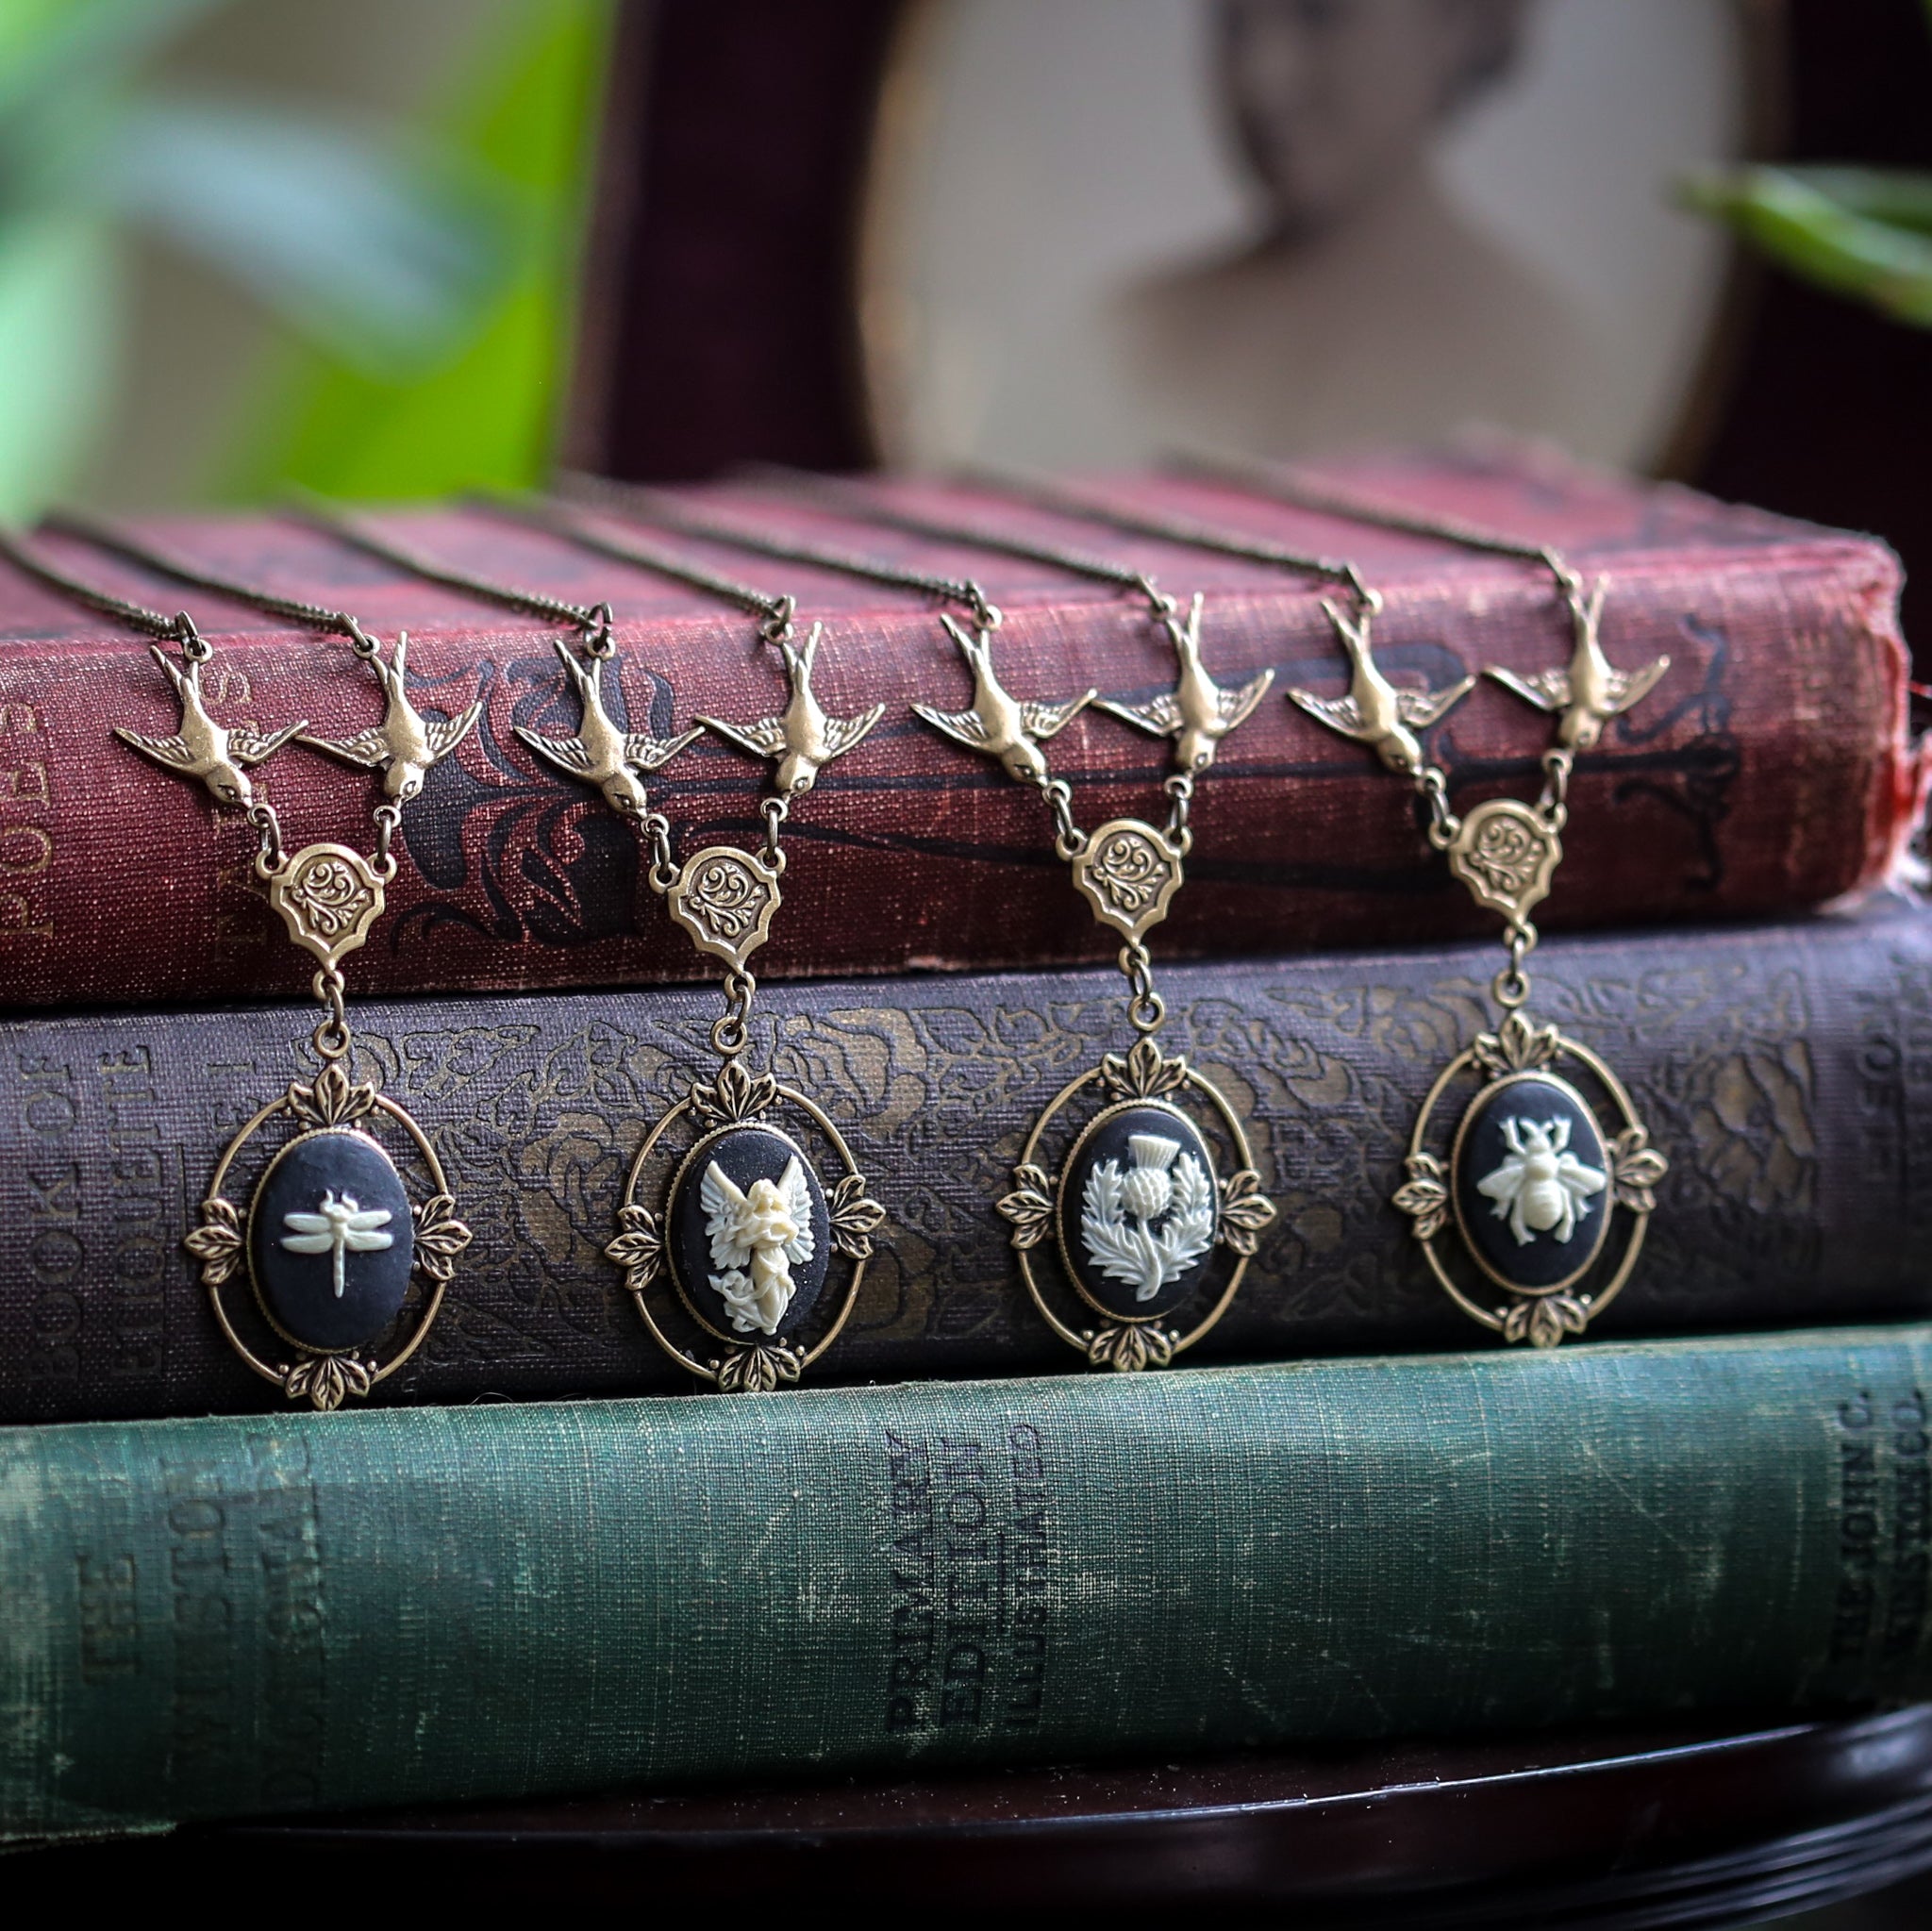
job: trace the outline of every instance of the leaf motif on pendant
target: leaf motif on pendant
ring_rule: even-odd
[[[320,1355],[307,1357],[284,1370],[282,1384],[285,1395],[291,1401],[308,1400],[318,1412],[331,1412],[340,1407],[347,1396],[367,1397],[374,1383],[370,1366],[348,1356]]]
[[[1010,1244],[1023,1251],[1039,1245],[1051,1231],[1053,1209],[1053,1182],[1042,1167],[1025,1162],[1013,1171],[1013,1190],[998,1200],[997,1210],[1014,1225]]]
[[[1644,1215],[1656,1211],[1655,1189],[1666,1174],[1670,1164],[1667,1157],[1648,1144],[1648,1130],[1642,1124],[1632,1124],[1618,1135],[1611,1147],[1615,1199],[1618,1204]]]
[[[1171,1365],[1176,1338],[1174,1333],[1154,1325],[1137,1324],[1104,1328],[1087,1339],[1087,1357],[1092,1365],[1127,1373]]]
[[[234,1276],[242,1259],[242,1241],[237,1207],[230,1202],[218,1196],[203,1201],[201,1223],[184,1238],[183,1246],[201,1263],[200,1277],[204,1286],[217,1289]]]
[[[781,1384],[797,1382],[804,1364],[803,1352],[782,1341],[771,1345],[760,1344],[732,1351],[724,1360],[712,1364],[718,1389],[723,1392],[770,1392]]]
[[[467,1248],[474,1237],[469,1226],[455,1217],[453,1196],[445,1192],[434,1194],[414,1209],[417,1220],[415,1244],[422,1270],[438,1283],[446,1283],[454,1276],[456,1257]]]
[[[1577,1296],[1556,1294],[1520,1301],[1509,1308],[1502,1323],[1505,1341],[1516,1343],[1527,1340],[1532,1347],[1546,1350],[1557,1346],[1566,1334],[1584,1334],[1591,1311],[1588,1303]]]
[[[663,1240],[656,1216],[645,1208],[629,1203],[619,1209],[620,1233],[603,1249],[607,1257],[625,1270],[626,1291],[641,1295],[658,1276],[663,1263]]]

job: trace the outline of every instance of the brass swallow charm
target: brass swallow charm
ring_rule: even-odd
[[[1173,642],[1180,672],[1174,691],[1137,705],[1099,698],[1096,707],[1152,736],[1174,738],[1175,769],[1191,775],[1207,769],[1213,761],[1219,741],[1250,715],[1272,684],[1274,670],[1265,670],[1238,689],[1218,687],[1203,664],[1200,647],[1203,598],[1196,594],[1185,625],[1171,614],[1162,620]]]
[[[1662,655],[1642,669],[1625,674],[1612,667],[1600,646],[1598,632],[1607,578],[1600,576],[1587,599],[1574,587],[1567,592],[1574,634],[1574,649],[1567,670],[1551,669],[1525,679],[1505,669],[1491,667],[1486,674],[1525,701],[1545,711],[1562,711],[1557,736],[1560,746],[1582,753],[1597,744],[1605,722],[1629,709],[1644,697],[1670,667],[1671,658]]]
[[[823,625],[814,624],[804,644],[796,647],[782,639],[777,640],[791,684],[791,699],[783,714],[741,726],[704,715],[695,720],[745,751],[778,762],[774,783],[778,792],[787,797],[810,791],[821,768],[858,745],[879,722],[886,708],[881,703],[847,719],[829,718],[813,695],[810,679]]]
[[[1438,691],[1405,690],[1392,685],[1376,667],[1369,638],[1375,604],[1367,608],[1354,624],[1332,603],[1324,599],[1322,605],[1353,665],[1349,694],[1329,700],[1297,688],[1289,691],[1291,700],[1316,720],[1340,734],[1370,745],[1387,767],[1410,778],[1419,775],[1424,762],[1422,748],[1414,733],[1434,724],[1466,695],[1476,680],[1469,675]]]
[[[327,740],[304,733],[299,741],[355,765],[382,769],[384,794],[400,805],[419,795],[428,769],[454,749],[474,727],[483,707],[480,697],[456,718],[443,722],[426,720],[410,705],[406,689],[407,634],[400,632],[388,665],[375,656],[367,660],[388,701],[383,721],[343,741]]]
[[[113,733],[130,747],[166,768],[203,782],[218,804],[245,807],[253,802],[252,785],[243,767],[258,764],[308,726],[306,719],[267,735],[246,728],[224,728],[211,719],[204,707],[200,687],[200,664],[190,658],[184,670],[177,669],[158,645],[150,645],[151,654],[171,682],[181,707],[181,724],[176,734],[160,738],[116,725]]]
[[[538,756],[569,775],[598,788],[607,803],[623,818],[641,821],[647,812],[647,796],[641,776],[654,772],[703,734],[696,725],[667,741],[623,731],[608,716],[601,697],[602,658],[582,659],[559,638],[554,645],[583,710],[578,735],[571,738],[551,738],[519,725],[514,727],[517,736]]]
[[[916,702],[911,707],[924,721],[966,749],[997,758],[1011,777],[1041,786],[1048,781],[1048,767],[1039,744],[1056,735],[1099,693],[1093,688],[1064,703],[1018,702],[998,682],[991,665],[991,629],[980,626],[975,640],[948,615],[940,619],[974,673],[974,707],[966,711],[948,712]]]

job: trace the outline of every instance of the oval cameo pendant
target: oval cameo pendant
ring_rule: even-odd
[[[1143,1038],[1127,1056],[1110,1055],[1065,1087],[1036,1122],[1014,1173],[1014,1190],[1000,1201],[1026,1290],[1053,1329],[1095,1365],[1128,1371],[1167,1364],[1208,1331],[1230,1304],[1274,1207],[1261,1191],[1241,1123],[1218,1089],[1179,1057],[1165,1057],[1151,1038]],[[1055,1173],[1045,1163],[1055,1146],[1064,1149]],[[1080,1116],[1096,1094],[1103,1105],[1081,1124]]]
[[[354,1083],[332,1058],[310,1086],[297,1082],[254,1115],[228,1144],[217,1165],[196,1228],[185,1239],[226,1338],[252,1370],[319,1410],[334,1409],[349,1396],[363,1396],[409,1359],[425,1338],[471,1231],[458,1220],[436,1150],[411,1116],[370,1083]],[[245,1216],[228,1190],[250,1173]],[[291,1122],[298,1130],[269,1151],[275,1126]],[[387,1133],[403,1165],[377,1136]],[[253,1294],[235,1291],[244,1275]]]
[[[857,1298],[884,1209],[869,1197],[847,1144],[828,1116],[806,1096],[767,1074],[752,1076],[733,1057],[711,1081],[699,1081],[652,1126],[630,1167],[617,1237],[606,1247],[647,1326],[667,1354],[724,1392],[759,1392],[794,1381],[835,1340]],[[798,1137],[777,1123],[794,1122]]]
[[[1636,1263],[1668,1162],[1654,1147],[1624,1085],[1599,1057],[1552,1025],[1536,1027],[1512,1011],[1492,1034],[1482,1034],[1438,1076],[1412,1132],[1405,1183],[1394,1195],[1439,1281],[1467,1314],[1513,1340],[1548,1348],[1583,1330],[1623,1288]],[[1478,1081],[1443,1149],[1440,1124],[1453,1089],[1473,1076]],[[1575,1081],[1588,1081],[1597,1097],[1589,1099]]]

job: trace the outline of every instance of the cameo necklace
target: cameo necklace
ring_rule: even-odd
[[[1375,666],[1369,632],[1382,598],[1358,591],[1352,614],[1324,601],[1323,607],[1351,663],[1351,691],[1340,698],[1291,690],[1290,699],[1324,726],[1369,745],[1391,773],[1414,784],[1427,810],[1426,837],[1480,906],[1502,916],[1508,959],[1492,983],[1502,1021],[1450,1061],[1431,1085],[1409,1139],[1405,1182],[1393,1195],[1438,1281],[1466,1313],[1508,1340],[1548,1348],[1585,1328],[1623,1288],[1636,1266],[1668,1159],[1654,1147],[1626,1089],[1605,1059],[1554,1024],[1534,1025],[1524,1013],[1531,988],[1525,963],[1539,937],[1528,914],[1550,891],[1569,818],[1568,786],[1578,757],[1596,747],[1607,721],[1637,705],[1669,668],[1666,657],[1628,674],[1612,667],[1599,641],[1606,579],[1586,590],[1581,575],[1555,549],[1301,482],[1271,467],[1195,462],[1188,469],[1220,485],[1331,515],[1534,563],[1553,576],[1572,633],[1569,663],[1527,677],[1491,666],[1486,674],[1556,720],[1554,741],[1541,757],[1544,783],[1534,804],[1490,798],[1459,816],[1450,807],[1447,776],[1414,735],[1467,692],[1473,678],[1434,693],[1394,688]]]
[[[447,722],[417,713],[405,690],[406,638],[399,634],[389,662],[355,617],[208,574],[117,529],[67,517],[51,526],[161,574],[347,639],[375,677],[386,702],[383,721],[340,742],[310,734],[306,720],[268,732],[219,724],[208,710],[201,680],[213,653],[186,613],[169,617],[67,576],[11,544],[8,553],[42,580],[159,640],[150,649],[180,709],[177,730],[162,736],[116,725],[114,735],[143,758],[204,785],[217,807],[243,810],[258,840],[253,869],[294,944],[317,961],[312,986],[324,1015],[310,1036],[320,1071],[257,1107],[218,1157],[196,1226],[186,1238],[222,1332],[252,1371],[322,1411],[368,1391],[406,1363],[425,1339],[471,1232],[459,1219],[435,1146],[419,1124],[374,1080],[355,1080],[341,960],[366,941],[397,868],[392,842],[425,774],[474,726],[480,702]],[[246,773],[292,740],[384,774],[371,851],[327,841],[287,852],[274,804],[257,793]]]
[[[1176,767],[1164,783],[1169,807],[1162,824],[1123,818],[1084,832],[1074,821],[1071,785],[1051,775],[1044,745],[1099,694],[1091,690],[1060,701],[1017,699],[1003,686],[992,657],[1003,616],[978,585],[692,516],[651,492],[577,480],[576,492],[704,537],[955,602],[969,620],[940,619],[974,679],[971,704],[961,710],[916,703],[914,713],[951,742],[997,762],[1009,777],[1039,791],[1050,815],[1054,847],[1097,922],[1119,935],[1135,1046],[1074,1076],[1047,1105],[1022,1146],[1010,1190],[1001,1201],[1025,1289],[1051,1329],[1094,1365],[1125,1371],[1165,1365],[1208,1332],[1230,1304],[1274,1207],[1264,1195],[1240,1116],[1213,1081],[1157,1042],[1165,1013],[1144,937],[1164,918],[1181,883],[1195,785],[1220,740],[1254,709],[1268,687],[1268,673],[1231,691],[1216,686],[1200,660],[1201,599],[1183,621],[1176,603],[1141,573],[1104,558],[1032,542],[1002,531],[899,514],[860,491],[824,485],[841,511],[941,541],[1043,563],[1142,597],[1180,667],[1160,734],[1174,739]],[[1125,716],[1130,707],[1109,701],[1099,707]]]
[[[778,713],[744,724],[706,717],[664,741],[630,730],[610,714],[624,694],[609,605],[583,606],[464,573],[397,543],[359,521],[316,508],[309,519],[385,561],[454,589],[573,626],[576,642],[555,641],[577,716],[569,734],[516,726],[518,738],[544,763],[594,791],[644,841],[647,883],[700,953],[722,961],[726,1007],[709,1032],[720,1064],[651,1124],[630,1164],[615,1238],[606,1247],[648,1330],[667,1354],[723,1392],[760,1392],[793,1381],[832,1345],[854,1307],[882,1214],[835,1123],[808,1094],[743,1065],[757,983],[747,962],[769,937],[788,861],[781,836],[795,800],[812,791],[821,770],[861,741],[884,714],[879,705],[844,718],[827,715],[811,688],[822,627],[796,639],[793,600],[737,583],[656,546],[620,540],[544,505],[490,501],[483,506],[610,559],[672,578],[755,616],[759,639],[780,654],[790,700]],[[773,767],[758,849],[711,844],[677,861],[669,817],[650,806],[645,780],[708,730]]]

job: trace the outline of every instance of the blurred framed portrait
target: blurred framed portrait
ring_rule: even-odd
[[[911,0],[897,18],[860,188],[855,270],[864,404],[878,454],[892,463],[1130,464],[1188,445],[1282,457],[1452,434],[1478,424],[1550,438],[1584,458],[1640,468],[1674,468],[1696,426],[1721,359],[1736,272],[1725,238],[1674,205],[1673,183],[1686,171],[1762,152],[1779,95],[1777,10],[1747,0]]]

